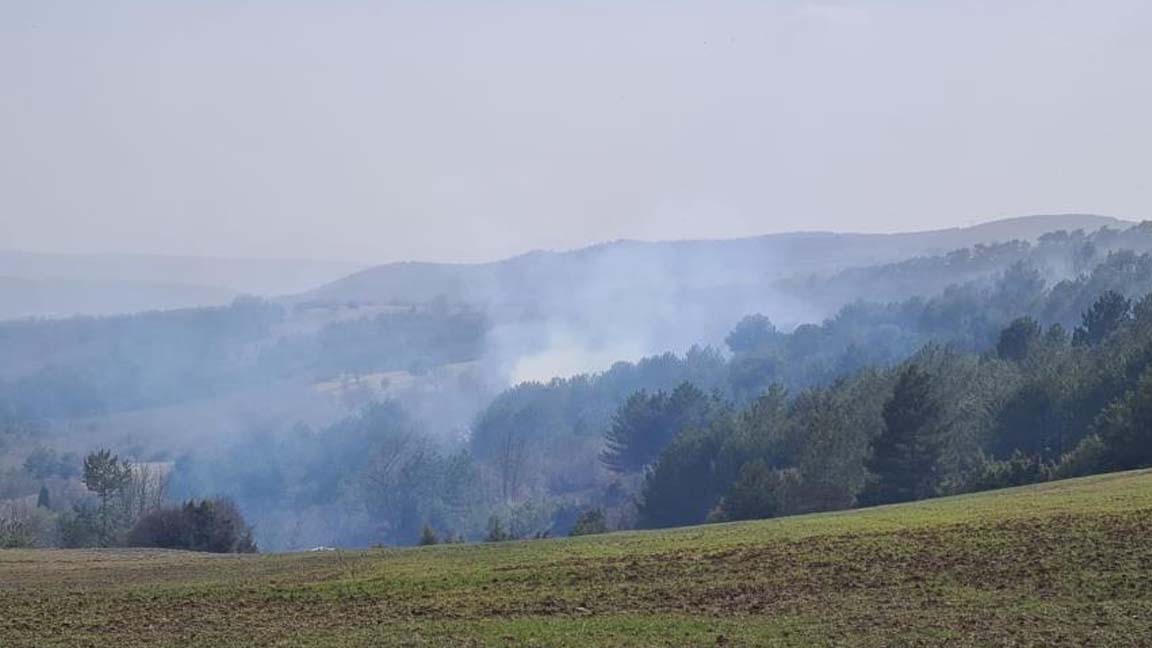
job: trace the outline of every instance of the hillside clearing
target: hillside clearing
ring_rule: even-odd
[[[894,645],[1152,645],[1152,471],[1136,471],[868,510],[752,522],[557,540],[402,549],[251,556],[222,556],[146,550],[0,551],[0,646],[210,646],[233,645],[324,646],[429,645]]]

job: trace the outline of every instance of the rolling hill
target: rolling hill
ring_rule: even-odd
[[[919,232],[880,234],[797,232],[738,239],[649,242],[622,240],[565,252],[537,251],[493,263],[461,264],[404,262],[372,267],[298,296],[294,299],[323,301],[422,302],[441,296],[453,301],[494,304],[554,302],[611,278],[617,294],[672,287],[682,290],[728,286],[762,285],[766,279],[885,263],[917,256],[941,254],[980,243],[1014,240],[1033,240],[1050,231],[1131,226],[1129,222],[1104,216],[1068,214],[1010,218],[968,227]]]
[[[966,246],[1014,239],[1031,240],[1053,230],[1123,227],[1129,223],[1106,217],[1083,215],[1019,217],[966,228],[895,234],[788,233],[741,239],[656,242],[618,241],[567,252],[534,252],[505,260],[482,264],[400,263],[377,266],[288,299],[289,303],[419,303],[435,299],[468,304],[487,312],[498,329],[491,342],[498,356],[541,357],[540,367],[519,377],[540,379],[603,368],[602,363],[571,364],[562,360],[569,357],[631,359],[668,350],[684,350],[695,343],[722,345],[723,336],[746,314],[762,312],[784,329],[830,316],[844,301],[813,299],[812,291],[800,292],[779,285],[784,278],[829,275],[840,270],[946,253]],[[869,297],[866,290],[849,299]]]
[[[348,552],[326,551],[282,555],[230,556],[142,550],[0,551],[0,644],[7,646],[158,646],[277,645],[281,646],[480,645],[593,646],[710,645],[816,646],[823,645],[1070,645],[1125,646],[1146,644],[1152,619],[1152,546],[1145,541],[1152,528],[1152,471],[1145,470],[865,510],[752,522],[552,540]]]

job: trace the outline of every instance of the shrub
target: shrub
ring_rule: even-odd
[[[422,530],[421,536],[418,542],[418,544],[422,546],[435,545],[440,543],[440,539],[434,529],[430,525],[425,525]]]
[[[54,542],[54,516],[44,509],[18,505],[7,505],[0,502],[0,548],[32,548],[53,546]]]
[[[1055,477],[1061,479],[1090,475],[1103,469],[1107,452],[1106,446],[1098,435],[1093,434],[1086,437],[1071,451],[1064,455],[1055,470]]]
[[[133,529],[127,542],[131,546],[167,548],[218,553],[253,553],[257,551],[251,529],[233,502],[227,499],[199,500],[190,500],[179,506],[158,509],[144,516]]]
[[[501,542],[515,539],[510,533],[506,531],[502,522],[498,516],[492,515],[488,521],[488,530],[485,539],[486,542]]]
[[[58,526],[61,546],[68,548],[93,547],[101,545],[102,529],[100,511],[89,503],[74,505],[72,510],[62,513],[58,521]]]
[[[1005,488],[1043,482],[1053,478],[1055,471],[1054,466],[1037,455],[1025,455],[1017,450],[1008,460],[990,460],[983,458],[966,481],[963,491],[972,492]]]
[[[577,519],[569,535],[576,536],[606,533],[608,529],[604,510],[600,508],[594,508],[582,512]]]

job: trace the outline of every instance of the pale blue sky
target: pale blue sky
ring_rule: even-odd
[[[156,2],[4,0],[0,8],[0,247],[27,250],[321,257],[381,261],[408,259],[478,260],[536,248],[566,248],[612,238],[722,237],[801,229],[889,231],[947,226],[1031,213],[1083,211],[1135,219],[1152,217],[1152,2],[1128,1],[615,2],[610,3],[275,1]]]

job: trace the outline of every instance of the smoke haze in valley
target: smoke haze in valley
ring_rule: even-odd
[[[897,365],[919,357],[946,378],[999,385],[992,403],[1007,402],[1024,370],[1013,365],[1038,348],[1061,362],[1086,361],[1078,346],[1152,318],[1152,298],[1126,305],[1152,291],[1152,222],[1152,131],[1152,90],[1145,68],[1152,57],[1152,5],[1142,1],[997,2],[784,0],[776,2],[416,2],[224,0],[190,2],[16,0],[0,4],[0,477],[0,503],[52,495],[54,544],[89,546],[63,537],[94,502],[78,478],[81,457],[100,447],[166,470],[174,498],[233,497],[266,550],[414,543],[431,526],[455,539],[481,540],[502,519],[516,537],[570,529],[581,511],[607,510],[614,529],[635,528],[649,470],[681,430],[724,434],[727,422],[803,410],[852,414],[770,422],[774,456],[749,454],[736,463],[799,471],[799,432],[821,420],[843,466],[812,471],[845,478],[840,499],[810,511],[853,506],[866,474],[864,459]],[[604,460],[613,426],[630,415],[651,446],[633,457]],[[957,457],[980,458],[983,419],[966,414]],[[1080,326],[1096,304],[1117,314],[1115,328]],[[741,407],[772,401],[771,409],[736,416]]]

